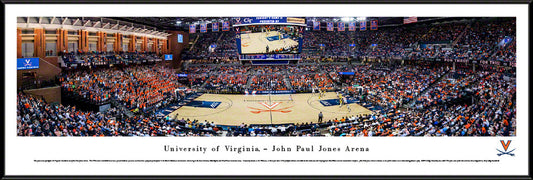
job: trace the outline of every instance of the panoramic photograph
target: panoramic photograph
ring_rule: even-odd
[[[220,137],[297,137],[370,137],[495,136],[512,137],[516,135],[516,17],[17,17],[17,136],[69,136],[90,137],[113,136]]]

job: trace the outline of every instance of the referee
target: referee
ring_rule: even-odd
[[[321,111],[318,116],[318,123],[321,123],[323,119],[323,115]]]

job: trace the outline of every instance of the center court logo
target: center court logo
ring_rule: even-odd
[[[283,108],[278,109],[274,109],[275,107],[282,103],[283,102],[273,102],[272,104],[268,104],[264,102],[260,102],[259,104],[260,104],[267,108],[268,109],[263,109],[251,107],[247,107],[253,110],[249,111],[255,114],[258,114],[264,112],[275,112],[288,113],[293,111],[291,110],[287,110],[289,109],[293,107],[294,106],[291,106]]]
[[[504,142],[504,140],[500,140],[500,142],[502,146],[504,149],[503,151],[499,149],[496,150],[500,153],[496,154],[499,156],[506,155],[514,156],[516,154],[512,153],[516,148],[512,150],[508,151],[508,149],[511,143],[511,140],[507,140],[507,142]]]

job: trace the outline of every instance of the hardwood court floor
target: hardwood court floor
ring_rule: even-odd
[[[197,101],[218,101],[222,103],[216,108],[208,108],[184,106],[168,115],[173,118],[178,112],[178,119],[185,118],[196,119],[203,123],[205,120],[223,125],[240,125],[241,123],[250,124],[272,124],[317,122],[319,112],[322,111],[325,121],[336,118],[340,119],[347,116],[363,114],[371,114],[371,111],[357,104],[349,104],[351,111],[348,111],[346,105],[339,107],[339,105],[331,106],[324,106],[319,102],[318,95],[309,93],[303,94],[292,94],[292,102],[289,95],[234,95],[212,94],[205,94],[194,100]],[[330,92],[320,99],[337,99],[335,92]]]

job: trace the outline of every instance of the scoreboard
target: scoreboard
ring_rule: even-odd
[[[274,24],[295,25],[306,25],[305,18],[291,17],[237,17],[233,19],[233,26],[253,25],[264,24]]]
[[[274,62],[287,61],[293,61],[302,60],[300,55],[303,41],[303,33],[306,26],[306,19],[297,17],[280,17],[268,16],[266,17],[236,17],[232,19],[232,25],[236,32],[235,36],[240,60],[255,62],[260,61],[265,62],[270,61]]]

